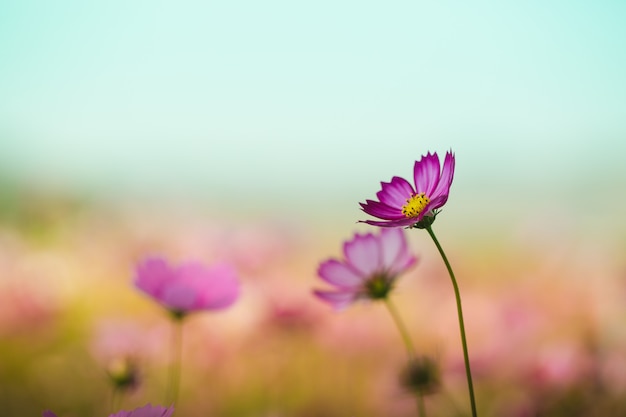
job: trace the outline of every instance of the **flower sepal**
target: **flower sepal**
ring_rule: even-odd
[[[187,312],[180,310],[172,309],[168,309],[168,312],[171,318],[175,321],[181,321],[187,316]]]
[[[439,211],[434,211],[431,213],[426,215],[418,222],[410,226],[409,227],[409,228],[426,229],[430,227],[434,222]]]

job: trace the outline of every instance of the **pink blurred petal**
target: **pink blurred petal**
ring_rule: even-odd
[[[370,275],[380,269],[381,261],[379,246],[376,238],[371,234],[362,235],[356,234],[352,240],[344,243],[344,254],[348,265],[356,270],[363,275]]]
[[[395,275],[402,272],[415,264],[417,260],[408,250],[408,246],[404,230],[400,228],[396,228],[390,229],[388,228],[381,230],[379,243],[381,247],[382,263],[383,269]]]
[[[200,294],[200,303],[203,309],[222,309],[230,306],[235,302],[239,295],[239,281],[236,272],[233,267],[227,264],[217,264],[209,268],[205,271],[206,275],[201,285],[205,285],[204,290]],[[210,288],[206,283],[211,282]]]
[[[343,310],[356,300],[357,296],[354,292],[340,292],[336,291],[314,290],[313,294],[321,300],[329,304],[336,310]]]
[[[338,287],[342,287],[346,288],[353,287],[363,284],[363,278],[346,265],[335,259],[330,259],[320,265],[318,269],[318,275],[327,282]]]
[[[150,295],[154,297],[158,297],[162,289],[167,282],[171,281],[174,277],[174,272],[162,258],[148,258],[137,265],[136,272],[136,279],[135,283],[138,288]]]
[[[190,261],[183,263],[175,269],[170,268],[163,260],[148,259],[139,265],[136,283],[137,287],[172,311],[183,313],[201,310],[212,310],[226,308],[235,302],[239,294],[239,284],[236,271],[229,264],[218,264],[209,268],[198,262]],[[168,271],[169,275],[164,272]]]
[[[181,312],[190,311],[194,309],[196,305],[196,301],[198,297],[198,293],[195,289],[183,282],[174,282],[163,289],[161,298],[161,302],[170,309],[172,310]]]

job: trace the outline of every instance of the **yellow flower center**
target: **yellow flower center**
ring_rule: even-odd
[[[430,200],[424,193],[420,193],[414,195],[410,198],[406,200],[406,204],[402,206],[402,213],[408,218],[417,217],[424,208],[429,204]]]

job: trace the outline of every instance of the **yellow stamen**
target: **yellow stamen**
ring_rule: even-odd
[[[424,193],[420,193],[414,195],[410,198],[406,200],[406,204],[402,206],[402,213],[408,218],[417,217],[424,208],[431,201]]]

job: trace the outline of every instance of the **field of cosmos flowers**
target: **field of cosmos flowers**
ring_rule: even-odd
[[[269,216],[259,218],[216,215],[207,205],[151,204],[149,209],[141,205],[4,189],[0,223],[0,416],[78,417],[83,416],[147,417],[165,416],[276,417],[471,416],[626,416],[626,307],[625,266],[619,242],[579,234],[578,220],[537,210],[505,229],[487,224],[488,206],[474,228],[457,227],[462,207],[454,207],[455,155],[449,150],[443,157],[430,152],[398,170],[398,176],[371,185],[371,196],[354,204],[354,221],[343,226],[331,221],[305,222]]]

